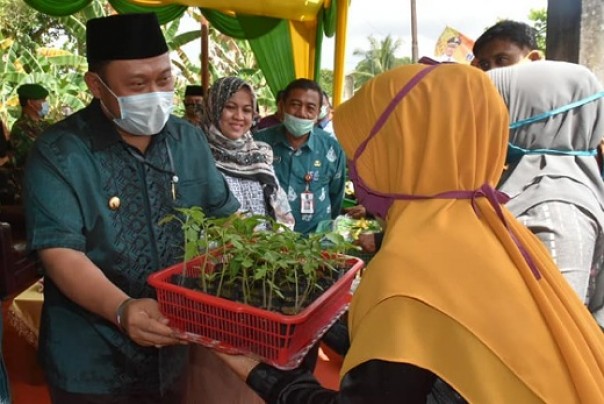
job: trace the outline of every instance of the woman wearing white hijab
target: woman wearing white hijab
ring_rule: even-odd
[[[510,115],[510,144],[508,148],[508,168],[504,174],[498,188],[512,197],[506,206],[542,240],[567,280],[594,315],[600,326],[604,326],[604,271],[600,271],[604,255],[604,187],[595,157],[595,151],[604,134],[604,90],[597,78],[585,67],[565,62],[546,61],[517,65],[488,72],[508,107]]]

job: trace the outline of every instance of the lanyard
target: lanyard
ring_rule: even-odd
[[[167,138],[164,138],[164,143],[168,157],[170,168],[170,170],[166,170],[153,164],[147,160],[140,154],[134,151],[130,146],[126,146],[128,153],[138,161],[160,172],[168,174],[171,176],[171,191],[173,200],[177,199],[176,198],[176,185],[179,181],[179,178],[176,174],[174,166],[172,154],[170,148],[168,144]]]

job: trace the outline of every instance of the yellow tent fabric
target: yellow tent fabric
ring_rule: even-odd
[[[324,5],[325,0],[263,0],[259,1],[241,0],[129,0],[131,3],[143,6],[156,7],[176,4],[181,5],[216,9],[228,12],[273,17],[299,21],[306,21],[315,20],[318,13]]]
[[[304,77],[314,79],[315,71],[316,48],[317,16],[322,9],[329,7],[331,0],[264,0],[260,1],[238,0],[127,0],[131,3],[142,6],[157,7],[177,4],[181,5],[217,9],[228,13],[256,15],[287,19],[289,21],[296,77]],[[336,52],[334,59],[334,105],[338,105],[341,101],[344,82],[344,68],[346,25],[349,0],[337,0],[337,5]]]

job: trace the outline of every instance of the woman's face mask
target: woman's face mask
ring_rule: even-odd
[[[355,196],[359,204],[363,205],[369,213],[380,219],[385,220],[388,211],[395,199],[391,197],[381,196],[373,193],[363,185],[356,171],[356,167],[352,161],[348,161],[348,166],[350,179],[353,183],[355,191]]]
[[[165,125],[174,107],[173,103],[174,91],[160,92],[152,92],[127,96],[117,96],[105,83],[99,76],[100,81],[107,90],[115,97],[118,102],[121,116],[118,118],[113,118],[113,122],[124,131],[130,134],[145,136],[155,135],[161,131]],[[104,106],[105,110],[109,110]]]
[[[304,119],[296,117],[287,113],[284,113],[283,123],[286,128],[291,135],[295,137],[301,137],[311,132],[314,127],[316,121],[311,119]]]
[[[402,199],[395,194],[388,194],[375,191],[365,185],[363,181],[358,174],[356,165],[356,161],[364,151],[367,144],[373,136],[375,136],[381,127],[392,113],[395,107],[422,78],[432,70],[433,70],[439,65],[433,65],[417,73],[410,81],[392,100],[386,111],[390,112],[379,117],[369,135],[365,140],[357,149],[352,159],[348,161],[349,176],[354,185],[355,193],[359,203],[365,207],[368,212],[380,219],[385,220],[389,209],[396,199]]]

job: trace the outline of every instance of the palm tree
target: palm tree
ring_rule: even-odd
[[[368,36],[369,46],[369,50],[356,49],[353,53],[354,56],[362,56],[363,58],[357,65],[353,74],[355,82],[355,90],[361,87],[368,80],[377,75],[400,65],[411,63],[410,57],[397,58],[395,54],[402,45],[402,40],[399,38],[394,39],[391,35],[387,35],[381,42],[372,36]]]

